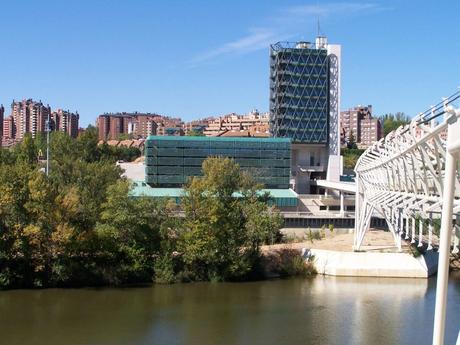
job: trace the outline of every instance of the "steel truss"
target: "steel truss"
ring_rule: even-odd
[[[432,111],[423,113],[412,120],[410,124],[399,128],[366,150],[357,163],[355,168],[357,185],[356,200],[356,215],[354,245],[355,250],[359,250],[369,226],[372,215],[376,212],[385,219],[392,234],[397,247],[401,250],[401,242],[403,238],[422,247],[424,240],[428,244],[427,249],[432,250],[432,238],[435,219],[440,219],[439,242],[439,255],[436,302],[433,338],[433,344],[443,344],[447,297],[447,287],[450,252],[459,253],[460,223],[460,109],[452,106],[452,102],[460,97],[459,92],[444,101],[440,106],[433,107]],[[436,123],[435,117],[443,116],[442,122]]]
[[[443,106],[444,120],[438,124],[433,119],[426,121],[427,114],[420,115],[412,120],[410,124],[399,128],[366,150],[359,160],[355,168],[357,185],[356,204],[356,222],[354,244],[354,249],[359,250],[370,225],[370,219],[375,211],[385,219],[394,238],[396,246],[401,250],[401,238],[411,239],[412,243],[417,242],[420,247],[425,239],[428,244],[428,249],[432,248],[433,221],[440,218],[443,204],[443,195],[445,191],[447,135],[460,134],[459,118],[459,110],[452,107],[447,103]],[[460,170],[456,165],[454,184],[453,215],[460,219]],[[457,228],[453,251],[458,253],[458,238],[459,232]],[[455,233],[455,227],[452,221],[452,229]]]

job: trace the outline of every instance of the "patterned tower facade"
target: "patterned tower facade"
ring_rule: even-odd
[[[328,140],[328,57],[326,49],[313,49],[307,42],[293,43],[278,43],[271,46],[270,61],[271,74],[270,79],[270,98],[271,130],[273,136],[291,138],[294,143],[315,143],[326,144]]]
[[[299,42],[295,43],[281,42],[271,45],[270,50],[270,132],[273,137],[290,138],[293,144],[292,149],[291,185],[298,193],[313,193],[317,192],[310,181],[320,179],[339,180],[341,170],[339,124],[340,92],[340,67],[341,49],[340,45],[332,45],[327,43],[326,37],[318,36],[314,44],[307,42]]]

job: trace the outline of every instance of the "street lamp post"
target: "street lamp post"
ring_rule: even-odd
[[[46,158],[46,176],[49,176],[50,162],[49,163],[50,155],[50,116],[48,113],[48,118],[45,125],[46,125],[47,139]]]

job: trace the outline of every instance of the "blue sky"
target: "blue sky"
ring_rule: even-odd
[[[18,1],[0,0],[0,102],[6,105],[8,115],[12,99],[32,98],[39,99],[55,108],[60,107],[81,112],[81,125],[92,124],[99,113],[114,111],[148,111],[190,119],[233,112],[245,113],[254,108],[268,111],[268,45],[281,40],[315,40],[318,17],[322,33],[328,36],[329,42],[342,44],[342,109],[358,104],[373,104],[375,114],[400,111],[413,115],[456,91],[460,85],[460,1],[332,1],[205,1],[105,1],[101,0],[85,1]]]

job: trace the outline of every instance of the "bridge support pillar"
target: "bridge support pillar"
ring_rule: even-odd
[[[404,220],[406,220],[405,231],[405,238],[406,240],[409,239],[409,228],[410,230],[409,221],[410,221],[409,216],[406,215],[406,219]]]
[[[442,200],[441,224],[439,244],[439,256],[437,276],[436,297],[433,338],[433,345],[441,345],[444,343],[448,282],[452,228],[452,221],[456,176],[457,161],[460,149],[460,141],[454,136],[460,132],[460,122],[455,117],[455,122],[448,125],[448,136],[446,148],[445,170]],[[455,116],[460,116],[460,110],[453,111]],[[446,113],[451,113],[452,109],[448,109]]]
[[[432,244],[432,240],[433,226],[432,213],[430,213],[429,216],[428,234],[428,245],[427,250],[431,250],[433,249]]]
[[[415,215],[414,216],[412,219],[412,223],[411,240],[411,244],[415,243],[416,222]]]
[[[419,228],[418,243],[418,247],[422,247],[423,245],[423,220],[420,216],[419,223]]]
[[[341,190],[340,192],[340,215],[343,216],[344,214],[344,194]]]

